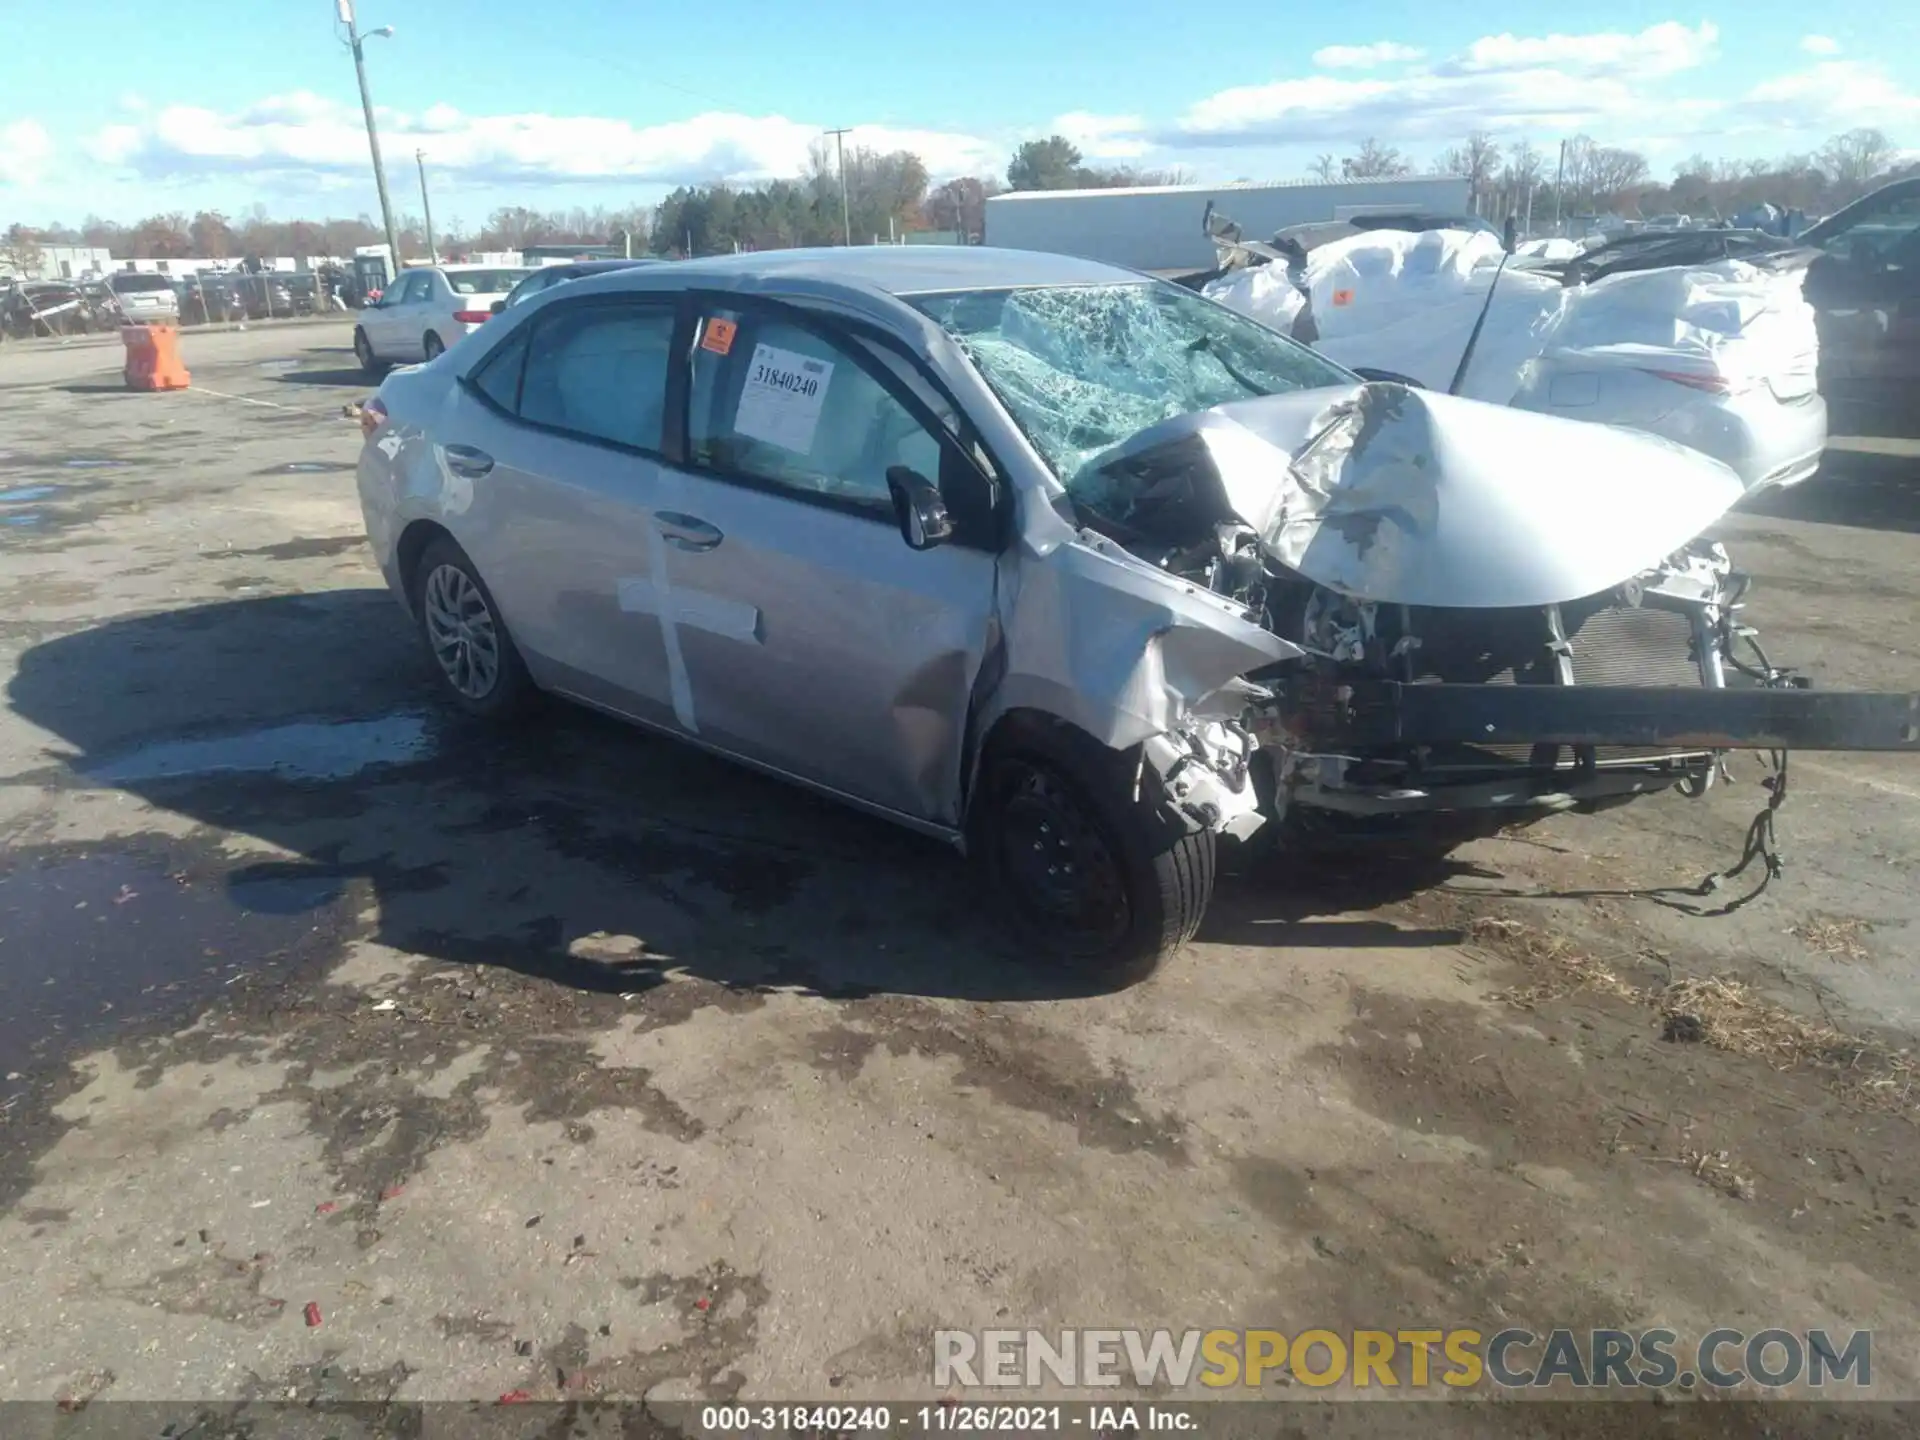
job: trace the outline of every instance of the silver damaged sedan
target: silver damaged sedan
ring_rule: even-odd
[[[1899,697],[1829,696],[1816,716],[1760,656],[1741,660],[1733,605],[1745,581],[1701,534],[1743,490],[1728,468],[1658,439],[1363,380],[1191,291],[1089,261],[984,248],[890,247],[783,252],[638,268],[581,279],[511,309],[428,364],[392,373],[364,408],[359,486],[371,545],[457,706],[486,717],[521,711],[538,690],[566,696],[772,772],[961,847],[977,861],[1007,922],[1032,950],[1127,976],[1142,974],[1193,934],[1208,903],[1221,840],[1440,817],[1497,824],[1712,781],[1716,751],[1733,744],[1902,749]]]

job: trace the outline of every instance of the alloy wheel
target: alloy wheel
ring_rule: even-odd
[[[471,700],[483,700],[493,691],[500,674],[500,641],[497,623],[484,594],[472,577],[456,565],[442,564],[429,573],[423,589],[423,614],[430,647],[448,682],[462,695]]]

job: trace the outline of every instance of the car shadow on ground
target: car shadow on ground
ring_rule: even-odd
[[[1740,503],[1739,514],[1905,533],[1920,533],[1920,456],[1883,454],[1851,450],[1829,449],[1818,473],[1797,486],[1763,493]]]
[[[982,908],[972,872],[950,849],[687,746],[555,701],[515,731],[480,726],[447,712],[403,614],[383,589],[248,598],[120,619],[46,640],[23,653],[8,693],[13,709],[58,741],[35,781],[123,790],[210,828],[190,842],[171,834],[128,837],[128,846],[198,848],[160,863],[219,874],[232,907],[308,918],[431,960],[506,969],[578,989],[633,993],[681,973],[731,986],[855,997],[889,993],[985,1000],[1039,1000],[1108,990],[1110,978],[1064,971],[1012,953]],[[1400,946],[1449,943],[1453,933],[1406,929],[1361,913],[1446,877],[1444,864],[1311,865],[1263,858],[1224,878],[1201,940],[1241,945]],[[230,833],[273,846],[275,858],[234,865]],[[89,931],[90,955],[114,931]],[[155,948],[153,931],[127,940]]]

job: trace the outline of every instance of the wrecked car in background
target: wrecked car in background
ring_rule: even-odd
[[[1818,387],[1819,340],[1814,311],[1800,293],[1813,252],[1774,235],[1714,229],[1639,233],[1576,252],[1509,257],[1486,230],[1426,225],[1330,238],[1281,232],[1271,245],[1247,244],[1208,215],[1223,268],[1203,293],[1312,345],[1346,366],[1397,372],[1429,388],[1573,419],[1629,426],[1691,447],[1731,465],[1750,491],[1796,484],[1817,470],[1827,437],[1827,409]]]
[[[1001,912],[1033,950],[1138,974],[1192,936],[1209,901],[1218,844],[1311,816],[1400,820],[1423,811],[1520,819],[1711,782],[1715,752],[1728,747],[1920,748],[1920,696],[1815,695],[1738,652],[1741,579],[1700,533],[1743,493],[1729,469],[1666,441],[1358,378],[1322,357],[1186,289],[1088,261],[980,248],[885,247],[746,255],[619,271],[555,286],[430,363],[391,374],[364,408],[359,487],[372,549],[457,706],[486,717],[518,711],[537,689],[565,695],[797,781],[966,850],[980,864]]]
[[[1806,279],[1806,296],[1815,307],[1821,334],[1822,389],[1836,402],[1888,406],[1909,416],[1920,410],[1920,175],[1884,185],[1803,232],[1798,241],[1816,252]]]

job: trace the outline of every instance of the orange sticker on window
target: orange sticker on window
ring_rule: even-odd
[[[707,320],[701,344],[703,349],[723,356],[729,354],[737,333],[737,324],[730,320],[718,317]]]
[[[1332,297],[1332,304],[1336,307],[1343,307],[1351,304],[1354,296],[1354,291],[1350,289],[1335,290]]]

